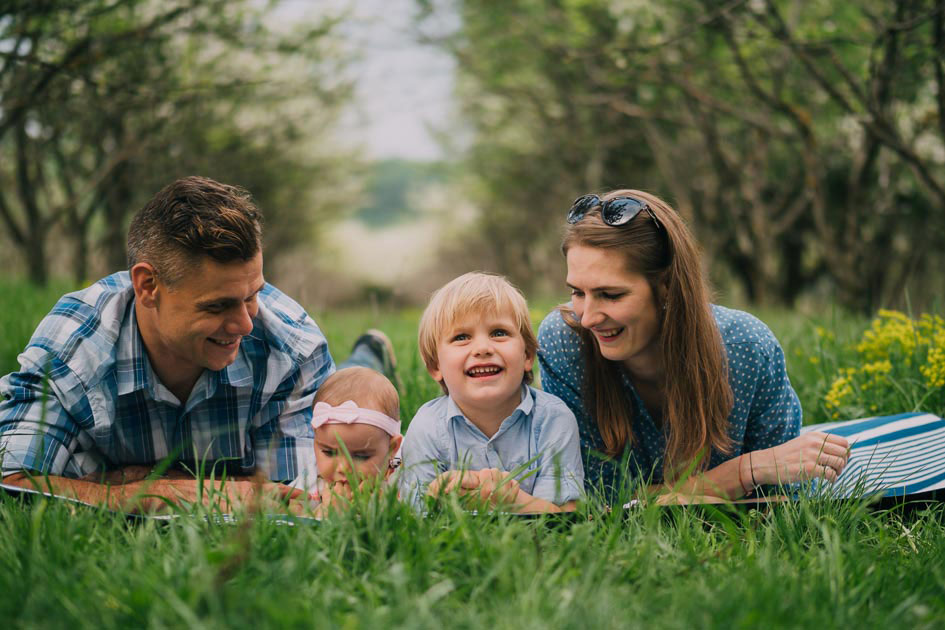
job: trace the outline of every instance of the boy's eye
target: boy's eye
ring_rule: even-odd
[[[492,332],[492,336],[497,337],[502,337],[511,336],[509,332],[507,330],[503,329],[497,329]]]
[[[469,335],[465,333],[460,333],[458,334],[453,336],[451,340],[452,341],[454,342],[459,341],[464,341],[470,339]]]

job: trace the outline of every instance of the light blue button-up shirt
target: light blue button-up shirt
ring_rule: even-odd
[[[449,470],[476,470],[495,468],[508,472],[514,472],[522,490],[533,496],[559,505],[582,497],[584,475],[580,455],[578,429],[574,415],[562,401],[555,396],[523,385],[522,401],[490,439],[467,418],[450,396],[443,396],[427,403],[418,411],[410,423],[404,441],[402,452],[403,468],[401,480],[402,496],[417,504],[436,475]]]

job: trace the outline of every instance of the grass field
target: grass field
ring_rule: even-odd
[[[5,627],[47,628],[210,627],[422,627],[580,628],[602,626],[653,627],[943,627],[945,620],[945,514],[940,507],[904,516],[897,511],[877,512],[855,503],[800,502],[764,512],[648,507],[628,513],[608,513],[595,503],[583,505],[573,522],[466,513],[451,505],[423,520],[389,496],[361,502],[357,512],[334,516],[315,526],[289,527],[261,519],[235,526],[206,520],[199,511],[171,521],[129,524],[123,517],[79,506],[40,501],[24,504],[0,497],[0,617]],[[835,312],[808,318],[780,311],[760,314],[781,339],[808,422],[859,409],[878,414],[921,408],[942,415],[945,409],[937,379],[937,340],[926,341],[918,324],[912,346],[892,315],[877,324]],[[362,329],[381,327],[395,340],[406,391],[402,407],[406,418],[439,390],[424,372],[414,349],[417,312],[314,313],[340,360]],[[35,324],[64,287],[43,292],[0,281],[7,308],[0,312],[0,373],[9,372]]]

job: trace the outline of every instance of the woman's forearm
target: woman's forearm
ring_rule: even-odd
[[[660,493],[671,492],[679,495],[696,496],[706,496],[729,500],[741,498],[754,489],[754,482],[752,477],[751,460],[748,454],[742,454],[706,471],[691,476],[673,483],[665,483],[654,488]]]

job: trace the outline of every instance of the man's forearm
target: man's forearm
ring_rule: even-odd
[[[24,488],[36,490],[78,500],[82,502],[118,510],[135,510],[152,511],[161,507],[165,499],[176,504],[182,499],[197,498],[197,480],[175,479],[136,480],[125,483],[104,483],[83,479],[74,479],[58,476],[46,476],[22,472],[8,475],[3,478],[4,483]]]
[[[168,503],[175,504],[201,502],[206,505],[215,505],[229,513],[240,506],[277,508],[280,504],[300,498],[304,493],[300,490],[262,480],[258,477],[231,477],[214,481],[175,477],[154,479],[137,479],[123,483],[100,483],[95,480],[36,475],[20,472],[3,477],[4,483],[76,499],[89,504],[102,506],[110,509],[134,512],[156,512],[167,508]]]

